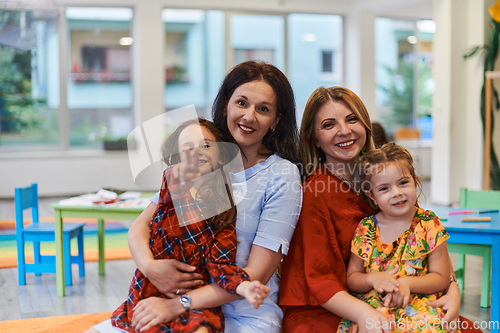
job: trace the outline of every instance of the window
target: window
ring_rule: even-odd
[[[132,91],[132,87],[130,79],[131,67],[130,46],[133,41],[130,30],[133,13],[131,8],[109,8],[71,7],[66,10],[70,48],[70,56],[69,60],[71,71],[67,82],[68,88],[68,102],[70,126],[69,138],[71,147],[100,148],[103,141],[113,141],[125,139],[134,126]]]
[[[58,35],[56,29],[59,9],[55,8],[47,8],[44,17],[40,18],[36,10],[3,10],[0,19],[0,38],[0,149],[17,149],[24,146],[57,146],[59,142],[59,118],[58,111],[59,103],[57,90],[59,86],[58,51]]]
[[[298,122],[300,123],[303,111],[309,96],[314,90],[320,86],[330,87],[343,84],[343,80],[342,47],[343,43],[342,34],[342,17],[337,15],[301,14],[288,14],[288,77],[294,91],[296,100]]]
[[[26,11],[13,11],[9,22],[25,22],[31,33],[43,39],[43,43],[36,43],[23,52],[9,45],[0,46],[0,72],[10,71],[10,89],[0,89],[0,148],[16,145],[52,145],[58,147],[101,149],[103,141],[123,139],[135,127],[133,77],[133,38],[131,30],[134,11],[130,8],[69,7],[64,12],[65,26],[63,45],[59,45],[60,37],[48,21],[36,22],[36,15]],[[194,104],[200,116],[211,118],[211,107],[225,74],[236,64],[249,60],[260,60],[274,64],[286,74],[295,92],[299,121],[308,96],[319,86],[341,85],[343,73],[342,18],[336,15],[298,14],[237,14],[215,10],[177,9],[164,9],[161,14],[164,30],[164,107],[166,111]],[[67,63],[67,75],[61,83],[59,69],[61,62]],[[59,60],[60,48],[67,49],[67,59]],[[54,22],[58,22],[59,7],[54,5]],[[67,107],[60,108],[60,98],[66,98]],[[18,45],[26,45],[27,38],[21,38]],[[4,11],[0,19],[2,21],[10,12]],[[0,44],[5,42],[0,30]],[[1,84],[6,76],[2,74],[0,80]],[[60,90],[61,85],[68,89]]]
[[[285,71],[284,25],[285,19],[283,16],[267,15],[247,15],[233,14],[230,18],[230,48],[233,54],[232,67],[242,62],[249,60],[264,61],[272,64],[284,71]]]
[[[211,11],[176,9],[164,9],[161,16],[165,27],[165,49],[164,53],[165,79],[166,84],[164,98],[165,110],[170,110],[194,104],[198,115],[211,119],[211,107],[225,74],[225,14],[221,11]]]
[[[432,97],[434,90],[434,81],[432,75],[432,43],[435,26],[434,22],[429,20],[415,21],[406,21],[383,18],[377,18],[375,22],[376,46],[376,102],[381,122],[391,135],[400,127],[413,127],[419,130],[421,138],[432,138]]]

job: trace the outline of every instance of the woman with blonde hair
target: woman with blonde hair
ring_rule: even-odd
[[[366,108],[358,96],[348,89],[340,87],[322,88],[315,90],[306,104],[300,131],[299,146],[300,156],[304,164],[305,181],[303,185],[303,204],[301,213],[287,256],[283,261],[280,295],[280,305],[286,309],[282,327],[284,333],[309,333],[335,331],[342,316],[359,324],[359,332],[391,332],[386,317],[366,303],[350,295],[347,286],[347,267],[350,255],[350,245],[357,225],[363,218],[374,214],[375,210],[362,198],[356,194],[357,162],[361,155],[374,149],[371,121]],[[459,315],[460,297],[457,284],[451,282],[447,295],[427,305],[442,308],[447,312],[443,320],[447,322],[457,321]],[[473,326],[471,322],[467,322],[469,329]]]

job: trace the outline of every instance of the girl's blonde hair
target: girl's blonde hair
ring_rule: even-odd
[[[196,198],[204,203],[205,206],[210,206],[216,209],[218,205],[225,203],[228,197],[231,204],[231,208],[213,217],[208,219],[210,225],[214,227],[217,232],[223,229],[228,225],[234,222],[236,219],[237,210],[232,197],[231,185],[225,177],[225,172],[220,172],[223,178],[213,176],[203,184],[197,192]],[[168,165],[172,165],[181,162],[178,145],[178,140],[181,133],[184,129],[192,125],[198,125],[208,130],[214,137],[216,142],[225,142],[225,135],[212,122],[201,117],[189,120],[180,124],[167,138],[163,144],[162,149],[162,161]],[[219,151],[219,161],[213,161],[214,168],[218,169],[227,164],[236,156],[238,149],[230,149],[235,145],[225,144],[218,145]]]
[[[420,180],[415,171],[413,164],[413,159],[410,153],[403,147],[398,145],[393,142],[385,143],[382,147],[373,150],[362,157],[359,168],[360,172],[359,176],[360,186],[360,194],[373,208],[378,209],[377,205],[373,201],[367,194],[372,192],[371,177],[384,169],[391,162],[397,163],[401,169],[404,176],[413,178],[416,186],[419,190],[419,196],[422,191],[422,185]]]
[[[343,101],[358,118],[363,124],[366,130],[366,141],[362,151],[369,152],[374,149],[374,145],[372,135],[372,127],[370,118],[367,109],[359,97],[349,89],[341,87],[329,87],[331,88],[320,87],[311,94],[305,107],[300,130],[299,141],[299,154],[303,164],[302,173],[306,177],[316,172],[322,163],[326,162],[326,157],[321,148],[317,147],[317,139],[315,133],[315,125],[316,116],[323,105],[331,101]]]

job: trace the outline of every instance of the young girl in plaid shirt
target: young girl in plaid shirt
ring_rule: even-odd
[[[165,163],[172,165],[165,170],[157,209],[152,220],[150,231],[150,247],[155,259],[175,259],[195,267],[197,273],[203,274],[203,279],[206,284],[214,281],[226,291],[243,296],[256,308],[260,306],[270,289],[256,280],[251,283],[245,271],[236,265],[235,260],[237,242],[234,225],[236,209],[223,172],[217,172],[232,159],[228,150],[228,144],[217,144],[224,137],[210,121],[200,118],[184,122],[170,135],[164,145]],[[224,317],[219,307],[200,310],[189,310],[190,299],[188,295],[182,295],[178,306],[184,306],[185,311],[173,321],[165,323],[162,319],[162,311],[153,312],[143,305],[147,302],[153,302],[166,297],[137,269],[132,281],[127,300],[112,314],[111,322],[114,327],[129,332],[136,332],[135,328],[140,327],[140,332],[224,332]],[[93,327],[101,332],[106,331],[99,327]]]

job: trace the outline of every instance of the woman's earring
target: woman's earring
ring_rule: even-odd
[[[168,165],[171,165],[172,154],[170,154],[168,160]]]
[[[271,132],[273,132],[274,133],[276,128],[271,128]]]

